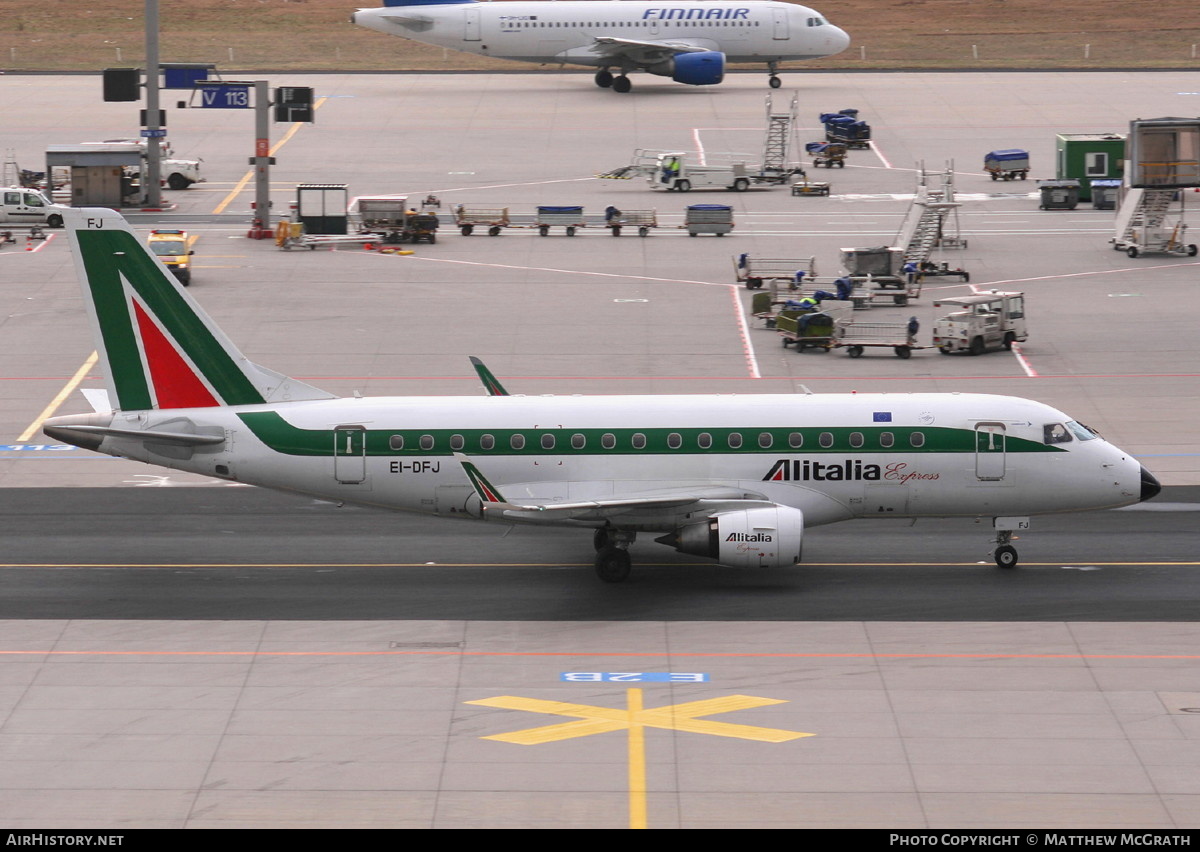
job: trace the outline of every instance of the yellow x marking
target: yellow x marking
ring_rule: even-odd
[[[517,744],[533,745],[622,730],[647,727],[776,743],[807,737],[815,734],[704,720],[697,717],[786,703],[780,700],[741,695],[643,709],[631,705],[628,709],[621,709],[511,696],[500,696],[466,703],[504,709],[528,711],[576,718],[581,720],[484,737],[488,739]]]

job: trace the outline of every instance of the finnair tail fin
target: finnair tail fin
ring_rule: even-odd
[[[251,363],[223,333],[114,210],[98,208],[70,208],[64,216],[77,271],[101,363],[106,367],[110,403],[117,410],[174,409],[336,398],[331,394]]]

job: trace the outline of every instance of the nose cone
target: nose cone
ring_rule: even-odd
[[[1157,479],[1142,465],[1140,472],[1141,487],[1140,494],[1140,501],[1146,501],[1151,499],[1159,494],[1161,490],[1161,485]]]
[[[831,48],[830,55],[842,52],[850,46],[851,42],[850,36],[843,29],[829,24],[829,29],[831,30],[830,39]]]

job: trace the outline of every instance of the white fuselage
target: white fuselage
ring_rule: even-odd
[[[207,475],[344,501],[433,514],[478,516],[479,503],[454,453],[465,454],[510,501],[582,501],[671,489],[728,487],[803,511],[807,526],[871,517],[1032,515],[1127,505],[1139,501],[1141,465],[1100,437],[1062,439],[1066,415],[1040,403],[1012,397],[965,394],[858,394],[801,396],[489,397],[436,397],[340,399],[279,404],[117,413],[110,424],[118,428],[226,434],[222,444],[185,450],[117,437],[105,437],[99,451]],[[620,522],[628,528],[670,530],[685,520],[658,509],[642,515],[633,510]]]
[[[818,58],[839,53],[849,45],[849,36],[808,7],[765,0],[711,3],[633,0],[531,0],[527,2],[477,3],[385,7],[359,10],[352,16],[355,24],[392,35],[475,54],[519,61],[620,67],[622,63],[596,48],[598,37],[641,42],[681,43],[726,54],[728,62],[777,62]]]

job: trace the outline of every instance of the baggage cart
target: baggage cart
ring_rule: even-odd
[[[805,177],[791,185],[791,194],[794,196],[829,196],[831,189],[831,185],[827,182],[820,182],[810,181]]]
[[[727,233],[731,232],[734,228],[732,207],[726,205],[703,204],[688,206],[685,213],[685,222],[684,227],[688,230],[689,236],[694,237],[700,234],[714,234],[719,237],[723,237]]]
[[[744,284],[747,289],[761,289],[765,282],[771,282],[774,290],[775,283],[786,284],[793,290],[810,280],[816,275],[816,257],[767,258],[757,257],[744,253],[732,258],[735,271],[735,279],[737,283]]]
[[[924,348],[916,344],[916,324],[915,319],[905,323],[851,322],[837,324],[833,346],[846,349],[848,355],[853,358],[860,357],[867,348],[891,348],[896,356],[902,359],[910,358],[912,350]]]
[[[500,234],[502,229],[510,224],[509,212],[507,207],[468,206],[460,204],[454,208],[455,216],[455,222],[463,236],[470,236],[476,227],[487,228],[488,236],[496,236]]]
[[[833,316],[822,311],[810,312],[782,311],[775,319],[777,332],[784,347],[794,345],[797,352],[812,348],[822,351],[828,351],[833,347],[837,325]]]
[[[619,237],[624,229],[636,229],[639,237],[646,237],[652,228],[657,228],[656,209],[642,210],[619,210],[610,207],[606,213],[605,226],[609,228],[612,236]]]
[[[841,142],[811,142],[806,144],[805,149],[812,157],[814,167],[820,167],[833,168],[835,165],[840,168],[844,168],[847,151],[847,146]]]
[[[535,224],[541,236],[548,236],[551,227],[560,226],[565,228],[566,236],[574,237],[578,228],[586,227],[582,206],[538,206]]]
[[[1016,179],[1026,180],[1029,170],[1029,155],[1027,151],[1020,149],[1001,149],[986,153],[984,160],[984,168],[990,175],[993,181],[1001,180],[1008,181]]]

